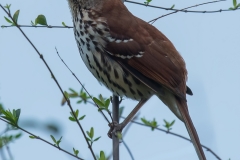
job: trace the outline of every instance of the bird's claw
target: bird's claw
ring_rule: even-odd
[[[115,121],[113,121],[113,122],[108,124],[108,125],[110,128],[108,132],[108,137],[111,138],[112,138],[113,132],[115,136],[117,136],[117,132],[120,132],[121,133],[123,128],[122,125]]]

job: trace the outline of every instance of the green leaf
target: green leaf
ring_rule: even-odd
[[[233,6],[236,7],[237,5],[237,0],[233,0]]]
[[[15,139],[17,139],[21,137],[22,135],[22,133],[19,133],[15,135]]]
[[[55,140],[54,136],[50,135],[52,139],[55,144],[57,143],[56,138]]]
[[[92,141],[98,141],[101,137],[101,136],[97,138]]]
[[[170,9],[172,9],[176,6],[174,5],[176,4],[172,5]]]
[[[29,138],[33,139],[37,139],[36,138],[35,136],[29,136]]]
[[[15,113],[16,113],[16,124],[18,124],[19,116],[20,118],[21,109],[17,109]]]
[[[69,95],[67,91],[64,91],[64,94],[68,100],[69,96]]]
[[[99,160],[107,160],[103,151],[100,151],[100,156]]]
[[[13,25],[16,25],[17,23],[20,10],[18,10],[14,13],[13,18],[13,19],[16,24]]]
[[[77,93],[74,89],[70,88],[68,89],[73,93]]]
[[[13,22],[6,17],[4,16],[5,19],[8,23],[13,24]]]
[[[4,108],[2,104],[0,102],[0,116],[2,113],[3,110],[4,112]]]
[[[117,135],[118,139],[122,139],[122,133],[121,132],[117,132]]]
[[[84,115],[77,120],[83,120],[84,119],[86,115]]]
[[[80,104],[82,101],[83,100],[80,100],[76,102],[78,103],[76,104]]]
[[[70,120],[75,122],[76,121],[75,118],[71,117],[69,117],[69,121]]]
[[[175,122],[175,120],[173,120],[170,124],[171,127]]]
[[[104,105],[102,102],[95,97],[93,97],[94,102],[101,107],[105,106]]]
[[[7,3],[5,7],[4,5],[5,8],[10,9],[11,5],[11,4],[8,5]]]
[[[76,151],[74,147],[73,150],[73,151],[76,156],[78,156],[79,152],[77,149]]]
[[[34,26],[36,26],[35,22],[34,24],[33,21],[31,21],[31,25]]]
[[[105,107],[108,108],[110,103],[110,99],[107,99],[105,102]]]
[[[145,118],[141,118],[141,120],[145,125],[149,125],[149,123]]]
[[[102,102],[106,101],[105,100],[101,94],[99,96],[99,100]]]
[[[91,127],[90,132],[90,138],[93,138],[94,136],[94,129],[95,128]]]
[[[63,21],[62,24],[64,27],[68,27],[67,26]]]
[[[42,25],[47,26],[48,25],[47,22],[46,17],[43,15],[38,15],[38,16],[35,20],[35,25],[39,24]]]
[[[61,144],[62,137],[57,141],[57,145],[59,148],[60,142]]]
[[[71,98],[75,98],[79,97],[78,94],[79,93],[70,93],[69,96]]]

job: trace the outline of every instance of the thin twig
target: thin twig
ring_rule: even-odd
[[[79,121],[74,113],[75,113],[71,105],[70,101],[66,96],[63,91],[58,81],[54,75],[52,71],[47,63],[43,57],[43,56],[38,50],[28,37],[26,35],[23,31],[18,25],[13,18],[9,12],[7,12],[7,11],[0,3],[0,6],[8,16],[9,16],[16,26],[27,40],[29,42],[36,52],[40,57],[40,58],[43,62],[47,68],[58,87],[61,92],[66,100],[67,100],[67,103],[70,109],[73,114],[74,118],[75,118],[78,125],[84,137],[87,144],[88,144],[88,148],[89,148],[91,153],[95,160],[96,160],[96,158],[91,146],[90,145],[90,144],[87,139],[87,137]]]
[[[25,27],[32,28],[64,28],[69,29],[74,27],[71,26],[53,26],[49,25],[39,26],[25,25],[17,25],[20,27],[24,27],[27,28]],[[6,26],[2,25],[1,27],[3,28],[14,27],[16,27],[12,25]]]
[[[173,12],[163,15],[152,20],[147,23],[149,23],[153,24],[155,21],[166,16],[176,13],[181,11],[185,11],[187,9],[196,7],[207,4],[221,2],[226,0],[219,0],[215,1],[207,2],[195,5],[181,9],[182,10],[177,10]]]
[[[42,138],[24,129],[18,126],[14,126],[17,128],[28,134],[32,136],[36,139],[38,139],[52,146],[57,149],[66,153],[69,155],[70,155],[80,160],[84,160],[81,158],[80,158],[73,154],[57,146]],[[11,123],[4,119],[0,117],[0,121],[1,120],[11,125],[13,125]]]
[[[127,150],[132,160],[134,160],[133,154],[132,154],[130,149],[124,140],[122,138],[122,142],[123,144]]]
[[[240,8],[238,8],[234,10],[225,9],[221,9],[209,11],[193,11],[177,9],[171,8],[161,7],[153,5],[147,5],[143,3],[137,2],[126,0],[124,1],[130,3],[131,3],[144,6],[149,7],[156,8],[164,10],[174,11],[178,11],[188,13],[215,13],[219,12],[232,11],[239,10]],[[221,0],[224,1],[226,0]]]
[[[94,104],[98,107],[99,110],[100,108],[94,101],[92,97],[85,87],[84,86],[79,79],[75,74],[65,62],[60,55],[56,47],[55,48],[56,52],[58,56],[62,62],[67,68],[79,83],[84,90],[85,90],[88,95],[92,100]],[[110,123],[110,122],[106,116],[101,109],[100,111],[108,123]],[[113,120],[112,116],[110,112],[107,113],[110,115],[110,116],[112,120],[113,122]]]
[[[13,158],[9,145],[5,142],[4,141],[6,148],[7,152],[9,156],[10,160],[13,160]]]

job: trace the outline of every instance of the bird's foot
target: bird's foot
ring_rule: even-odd
[[[112,138],[113,133],[116,137],[118,134],[119,133],[121,133],[123,128],[124,128],[122,124],[120,123],[119,125],[119,123],[115,121],[111,123],[110,122],[108,126],[111,128],[109,129],[108,134],[109,138]]]

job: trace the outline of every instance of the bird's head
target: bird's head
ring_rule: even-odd
[[[108,1],[106,0],[67,0],[69,4],[69,6],[71,10],[72,14],[77,12],[80,9],[94,9],[101,8],[104,1]]]

